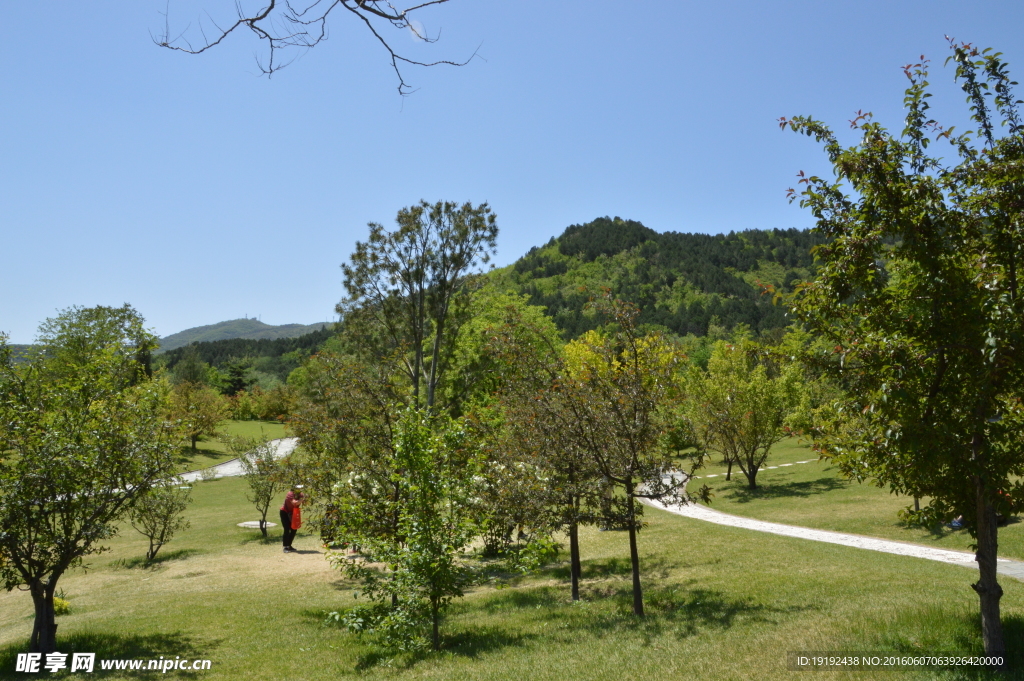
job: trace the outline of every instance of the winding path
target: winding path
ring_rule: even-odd
[[[671,513],[712,523],[763,532],[881,552],[927,559],[977,569],[974,554],[930,547],[903,542],[767,522],[724,513],[696,503],[679,506],[669,506],[655,500],[644,500],[648,505]],[[999,558],[997,564],[998,573],[1024,581],[1024,562]]]
[[[670,506],[655,500],[643,500],[648,505],[678,515],[717,524],[745,529],[887,553],[920,558],[977,569],[974,553],[941,549],[910,543],[788,525],[752,519],[721,512],[696,503]],[[999,558],[997,564],[998,573],[1024,581],[1024,562]],[[214,466],[218,478],[239,476],[243,474],[241,460],[237,458]],[[298,444],[298,438],[291,437],[271,441],[277,447],[274,458],[281,458],[290,454]],[[178,476],[182,482],[195,482],[201,478],[201,470],[184,473]],[[808,460],[795,463],[810,463]],[[704,477],[718,477],[711,475]]]
[[[235,458],[212,467],[216,472],[216,477],[234,477],[243,475],[241,459]],[[299,438],[294,437],[271,440],[270,444],[276,445],[275,458],[282,458],[290,454],[298,444]],[[202,471],[198,470],[179,474],[178,479],[183,482],[195,482],[202,478]]]

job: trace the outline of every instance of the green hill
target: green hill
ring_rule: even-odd
[[[255,319],[243,318],[187,329],[160,339],[160,352],[165,352],[194,343],[234,339],[273,340],[287,338],[294,338],[317,331],[324,326],[324,322],[310,325],[294,324],[286,324],[277,326],[265,324]]]
[[[752,230],[716,235],[671,232],[659,233],[635,221],[604,217],[582,225],[572,225],[560,236],[542,247],[536,247],[512,265],[491,274],[509,288],[529,296],[531,304],[544,306],[567,338],[573,338],[599,325],[602,321],[584,311],[586,303],[606,287],[617,297],[636,303],[642,310],[640,322],[659,326],[677,334],[705,335],[712,324],[730,329],[743,322],[757,332],[785,327],[789,323],[785,308],[773,305],[770,296],[764,295],[760,285],[769,283],[784,291],[792,290],[794,283],[811,278],[814,270],[812,247],[823,242],[823,238],[806,230]]]

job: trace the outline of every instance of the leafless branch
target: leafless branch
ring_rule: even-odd
[[[154,38],[154,42],[161,47],[190,54],[200,54],[218,45],[237,30],[246,28],[269,45],[269,57],[265,66],[257,59],[261,71],[268,76],[291,62],[280,62],[276,54],[280,50],[292,47],[310,49],[328,38],[327,20],[330,15],[339,5],[360,19],[387,52],[399,82],[398,93],[405,96],[413,91],[404,79],[401,66],[465,65],[477,56],[477,50],[464,61],[441,60],[425,62],[407,58],[396,52],[374,24],[373,19],[382,19],[399,29],[408,29],[419,39],[428,43],[436,42],[439,36],[432,38],[409,18],[410,13],[434,5],[445,3],[450,0],[429,0],[401,10],[386,0],[312,0],[300,8],[293,7],[289,1],[267,0],[267,5],[255,13],[246,13],[240,4],[240,0],[236,0],[237,21],[223,29],[209,16],[217,32],[213,37],[208,37],[201,20],[199,26],[203,39],[202,46],[194,47],[185,36],[188,27],[174,39],[170,38],[169,6],[164,14],[165,24],[162,35]]]

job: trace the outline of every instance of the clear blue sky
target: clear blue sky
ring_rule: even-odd
[[[776,118],[809,113],[842,129],[859,108],[894,128],[902,125],[903,65],[924,54],[932,59],[937,117],[960,124],[963,96],[953,87],[944,34],[1003,51],[1019,79],[1024,73],[1024,4],[1017,0],[909,2],[875,1],[568,2],[456,0],[418,14],[427,31],[442,38],[428,47],[397,31],[384,34],[412,57],[461,60],[479,47],[480,58],[461,68],[406,69],[416,94],[401,99],[385,53],[364,28],[340,10],[331,23],[331,38],[270,79],[259,76],[254,57],[266,50],[252,35],[240,33],[205,55],[190,56],[158,48],[149,37],[163,28],[164,0],[111,3],[9,3],[3,11],[0,84],[0,327],[18,344],[32,341],[38,322],[67,306],[133,303],[159,335],[246,315],[274,324],[329,320],[342,293],[340,267],[372,220],[391,225],[396,211],[419,200],[489,201],[501,227],[498,264],[506,264],[568,227],[604,215],[636,219],[657,230],[714,233],[751,228],[811,227],[811,217],[784,199],[797,171],[828,172],[824,156],[810,139],[777,130]],[[190,26],[194,41],[202,10],[223,22],[233,16],[233,0],[169,0],[172,32]]]

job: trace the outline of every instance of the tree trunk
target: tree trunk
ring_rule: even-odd
[[[427,409],[432,410],[435,399],[435,391],[438,378],[438,364],[440,357],[440,352],[444,329],[444,313],[441,318],[436,320],[435,339],[432,347],[430,372],[429,374],[427,390]]]
[[[264,539],[268,538],[268,535],[266,523],[266,513],[264,512],[260,522],[260,527],[262,535]]]
[[[745,470],[743,471],[748,480],[748,489],[753,490],[757,489],[756,481],[756,477],[758,469],[751,467],[749,471]]]
[[[920,501],[919,497],[914,496],[914,511],[919,513],[920,509]]]
[[[438,651],[440,650],[439,630],[439,610],[437,601],[433,598],[431,601],[432,627],[432,638],[433,650]]]
[[[733,463],[733,461],[730,457],[727,461],[727,472],[725,480],[727,481],[731,481],[731,474]]]
[[[30,644],[30,652],[36,652],[45,654],[57,651],[55,638],[57,626],[54,613],[53,598],[56,580],[44,584],[38,580],[30,586],[35,612],[35,619]]]
[[[631,480],[626,486],[628,519],[628,525],[632,574],[633,607],[633,611],[636,616],[644,617],[644,612],[642,590],[640,578],[640,568],[636,537],[635,500],[633,496],[634,486]]]
[[[192,435],[191,438],[191,448],[193,452],[197,451],[197,442],[198,436],[196,435]]]
[[[991,501],[986,494],[981,479],[975,475],[975,483],[977,510],[977,547],[976,558],[979,569],[979,581],[971,586],[979,594],[983,643],[986,656],[997,656],[1005,658],[1006,652],[1000,617],[1000,601],[1003,591],[997,581],[997,536],[998,528],[995,509]]]
[[[569,533],[570,555],[571,595],[573,601],[580,601],[579,588],[579,582],[581,574],[581,566],[578,535],[578,524],[575,518],[570,521]]]

